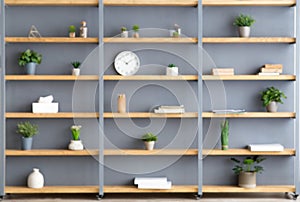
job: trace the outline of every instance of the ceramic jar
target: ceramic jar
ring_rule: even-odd
[[[29,188],[33,188],[37,189],[39,188],[43,188],[44,184],[44,176],[40,173],[38,168],[33,168],[33,172],[30,174],[29,175],[27,179],[27,185]]]
[[[71,140],[71,141],[68,147],[70,151],[71,150],[83,150],[83,145],[81,140]]]

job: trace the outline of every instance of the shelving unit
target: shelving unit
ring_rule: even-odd
[[[5,0],[5,4],[9,6],[98,6],[98,0],[62,0],[58,1],[52,0],[28,0],[30,1],[24,0]]]
[[[145,38],[147,37],[135,38],[121,38],[116,37],[112,38],[105,38],[103,39],[104,43],[172,43],[170,44],[179,43],[197,43],[197,38],[179,38],[163,37],[159,38],[157,37],[153,37]]]
[[[19,112],[7,112],[5,116],[7,118],[98,118],[100,114],[96,113],[86,113],[88,112],[82,113],[65,112],[53,113],[37,113]]]
[[[203,118],[294,118],[296,117],[296,113],[292,112],[276,112],[272,113],[266,112],[249,112],[233,114],[218,114],[210,112],[203,112],[202,115]]]
[[[222,75],[218,76],[210,75],[203,75],[202,78],[202,80],[207,81],[212,80],[220,80],[227,81],[225,80],[232,81],[258,81],[262,80],[262,81],[266,80],[266,81],[270,80],[273,81],[271,80],[277,81],[275,80],[282,81],[294,81],[296,80],[296,76],[294,75],[288,75],[270,76],[251,75],[232,75],[234,76],[228,75]]]
[[[103,116],[105,118],[196,118],[198,117],[197,113],[193,112],[189,112],[181,114],[167,114],[149,113],[142,112],[126,113],[113,113],[105,112]]]
[[[72,81],[81,80],[94,81],[98,81],[99,77],[100,76],[90,75],[82,75],[78,76],[68,75],[6,75],[5,78],[5,80],[10,81]]]
[[[296,41],[296,39],[291,37],[252,37],[248,38],[232,37],[214,37],[208,38],[210,37],[204,37],[202,41],[204,43],[226,43],[224,44],[233,43],[273,43],[288,43],[286,44],[295,43]]]
[[[98,38],[78,38],[60,37],[42,37],[38,38],[20,37],[5,37],[5,42],[8,43],[97,43],[99,42]]]

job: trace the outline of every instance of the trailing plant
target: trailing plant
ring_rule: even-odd
[[[261,92],[261,101],[263,101],[263,106],[265,106],[269,105],[272,101],[283,104],[282,98],[287,98],[285,94],[283,92],[276,88],[272,86],[272,87],[267,88],[265,91]]]
[[[255,20],[249,15],[240,14],[240,15],[236,17],[233,24],[236,26],[241,27],[245,26],[250,27],[254,24]]]
[[[70,129],[71,129],[73,140],[80,140],[80,130],[82,126],[80,125],[72,125]]]
[[[127,28],[123,26],[122,25],[121,30],[122,32],[127,31]]]
[[[41,64],[42,60],[42,55],[29,49],[28,49],[24,52],[22,52],[20,57],[18,61],[18,62],[20,66],[24,66],[29,63],[32,63]]]
[[[31,124],[31,123],[27,121],[28,122],[21,122],[17,124],[17,131],[16,131],[17,133],[22,135],[24,138],[28,138],[32,137],[38,133],[39,132],[38,130],[38,126],[35,124]]]
[[[242,161],[239,160],[235,158],[231,158],[232,161],[236,163],[236,164],[232,170],[233,170],[235,174],[239,175],[242,172],[253,172],[260,173],[265,170],[262,168],[264,167],[257,165],[260,163],[266,159],[266,158],[261,157],[257,156],[252,156],[254,157],[247,157]]]
[[[230,121],[226,120],[225,121],[221,123],[221,138],[222,146],[224,145],[228,145],[228,143],[229,137],[228,139],[229,133],[229,122]]]
[[[133,26],[132,28],[134,32],[138,32],[139,30],[139,25],[135,25],[137,24],[133,25]]]
[[[74,25],[70,25],[69,28],[69,33],[73,33],[76,32],[76,27]]]
[[[168,67],[171,68],[176,67],[176,65],[174,64],[169,64]]]
[[[156,136],[152,133],[147,133],[142,136],[142,140],[146,142],[157,141],[157,136]]]
[[[75,61],[71,63],[75,69],[80,67],[81,63],[82,62],[76,61]]]

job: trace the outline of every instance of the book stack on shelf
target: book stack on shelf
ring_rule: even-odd
[[[283,65],[281,64],[266,64],[260,69],[260,73],[259,71],[258,75],[265,76],[273,76],[280,75],[283,71]]]
[[[172,185],[172,182],[167,180],[167,177],[136,177],[134,180],[134,185],[137,185],[138,187],[138,189],[171,189]]]
[[[280,152],[284,151],[284,149],[283,145],[277,143],[275,144],[250,144],[248,145],[248,149],[253,152]]]
[[[154,113],[185,113],[185,110],[184,105],[181,105],[177,106],[160,106],[156,109],[154,109]]]
[[[212,71],[212,75],[234,75],[234,69],[232,68],[213,68]]]

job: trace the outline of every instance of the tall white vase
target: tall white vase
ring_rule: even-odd
[[[27,185],[29,188],[33,188],[37,189],[39,188],[43,188],[44,184],[44,176],[39,171],[39,169],[35,168],[33,168],[33,172],[30,174],[29,175],[27,179]]]

